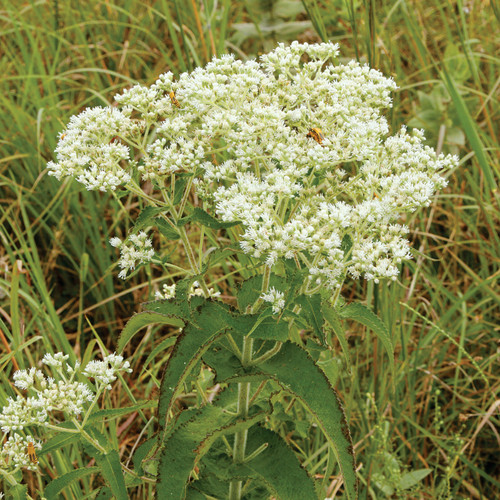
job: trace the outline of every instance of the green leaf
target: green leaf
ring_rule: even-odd
[[[85,430],[94,440],[98,442],[102,449],[103,449],[107,452],[113,450],[112,444],[107,436],[100,431],[96,426],[86,426]],[[95,457],[95,454],[99,452],[99,449],[92,443],[86,440],[81,440],[85,450],[90,456]]]
[[[173,299],[163,299],[146,302],[141,304],[141,307],[146,311],[151,311],[155,312],[172,317],[175,317],[182,320],[186,320],[190,319],[190,311],[187,313],[183,312],[181,306]],[[179,284],[184,282],[186,280],[182,280],[176,284],[176,291],[179,286]]]
[[[347,366],[350,374],[352,365],[350,357],[348,345],[344,329],[343,328],[338,314],[334,308],[323,302],[322,306],[322,310],[323,316],[331,327],[338,339],[347,362]],[[328,343],[331,345],[331,342]]]
[[[157,401],[147,400],[136,404],[132,406],[128,407],[107,409],[101,410],[94,412],[89,418],[87,423],[92,424],[106,419],[110,419],[131,413],[140,409],[147,408],[151,408],[157,406]]]
[[[190,292],[194,282],[199,281],[202,276],[196,275],[191,275],[181,280],[176,283],[175,294],[175,299],[184,315],[191,315],[191,311],[190,302],[191,301]]]
[[[145,227],[149,225],[156,225],[156,222],[153,222],[153,219],[159,214],[165,211],[165,208],[148,206],[141,211],[139,215],[135,221],[133,228],[133,233],[137,232]]]
[[[344,253],[344,255],[346,255],[350,252],[353,245],[353,241],[350,235],[349,234],[345,234],[342,240],[341,245],[341,249]]]
[[[142,466],[142,462],[151,451],[158,443],[157,437],[154,436],[138,446],[132,458],[135,470],[138,475],[143,475],[144,471]]]
[[[270,308],[267,312],[265,311],[260,315],[253,326],[248,333],[249,336],[253,338],[265,340],[274,340],[283,342],[288,340],[288,324],[284,321],[278,321],[269,315],[273,313]]]
[[[208,404],[196,411],[195,415],[171,432],[162,449],[158,470],[159,474],[157,489],[162,492],[162,499],[171,498],[175,500],[185,499],[188,484],[191,473],[198,462],[209,449],[213,442],[223,435],[230,434],[246,429],[265,418],[271,409],[262,410],[252,413],[245,419],[238,419],[226,409],[230,403],[236,400],[237,394],[237,387],[233,386],[224,390],[220,395],[217,404]]]
[[[46,454],[52,453],[60,448],[65,447],[80,440],[81,436],[79,433],[69,432],[64,432],[64,429],[76,429],[73,423],[69,422],[62,422],[56,426],[62,430],[56,433],[53,437],[43,444],[42,450],[40,451],[39,455],[42,456]]]
[[[261,294],[262,284],[262,276],[258,275],[250,278],[244,281],[241,286],[237,293],[237,301],[239,310],[244,314],[249,306],[252,306]]]
[[[284,390],[289,391],[302,402],[315,418],[319,426],[336,453],[336,458],[343,476],[347,497],[351,500],[357,498],[357,483],[355,469],[355,461],[353,447],[346,419],[341,403],[336,392],[330,385],[327,378],[310,357],[305,350],[293,343],[287,342],[277,354],[258,368],[265,374],[273,378]]]
[[[286,274],[286,292],[285,307],[287,307],[291,304],[295,302],[295,295],[299,288],[303,285],[309,270],[305,268],[299,269],[294,259],[284,259],[283,262]]]
[[[27,485],[23,484],[18,484],[9,488],[8,488],[6,492],[7,494],[6,498],[8,498],[14,500],[26,500],[28,497]]]
[[[170,225],[165,219],[157,217],[154,220],[156,226],[162,235],[168,240],[176,240],[180,239],[180,235],[177,230]]]
[[[263,445],[268,444],[266,449],[253,459],[243,464],[232,464],[227,468],[219,467],[219,475],[226,480],[251,478],[265,484],[268,489],[280,500],[317,500],[314,482],[302,467],[296,456],[279,435],[272,431],[259,426],[249,429],[247,445],[247,456]]]
[[[93,466],[95,467],[86,467],[73,470],[61,476],[54,479],[44,488],[44,492],[43,496],[49,499],[54,498],[58,498],[59,493],[73,482],[77,481],[86,476],[90,474],[98,474],[100,471],[100,467]],[[22,498],[25,500],[26,496]]]
[[[95,496],[95,500],[108,500],[112,498],[113,496],[112,491],[107,487],[101,487],[98,491],[98,493],[96,497]]]
[[[242,284],[237,294],[237,298],[239,310],[244,313],[248,307],[253,305],[262,293],[262,281],[263,277],[262,275],[258,275],[245,280]],[[269,287],[273,287],[280,291],[286,292],[288,288],[287,280],[283,277],[271,274],[269,283]]]
[[[147,367],[152,360],[159,354],[175,344],[176,340],[176,337],[169,337],[167,338],[166,338],[157,345],[151,352],[146,360],[143,364],[143,370]]]
[[[197,490],[192,488],[191,488],[187,491],[186,500],[206,500],[207,498],[206,496]]]
[[[210,268],[216,265],[219,261],[223,260],[225,261],[228,257],[233,255],[237,253],[242,253],[241,249],[236,248],[231,246],[225,246],[220,248],[216,248],[209,252],[208,255],[205,253],[203,262],[204,264],[202,271],[205,272]]]
[[[497,185],[492,170],[490,166],[490,162],[485,152],[485,148],[481,140],[477,130],[477,125],[470,114],[468,109],[453,80],[444,67],[441,75],[456,108],[458,117],[464,130],[469,142],[483,173],[487,185],[490,190],[496,189]]]
[[[302,295],[297,298],[297,302],[302,308],[302,313],[309,325],[313,328],[319,339],[324,341],[325,337],[323,326],[324,320],[321,308],[321,297],[318,293],[314,295]]]
[[[414,486],[432,472],[432,469],[420,469],[405,473],[401,477],[399,487],[402,489],[408,489]]]
[[[240,221],[226,222],[220,221],[199,207],[195,207],[192,213],[188,216],[182,218],[176,223],[180,228],[189,222],[196,222],[204,226],[208,227],[212,229],[219,229],[228,228],[232,227],[241,223]]]
[[[184,194],[185,188],[188,182],[188,178],[186,176],[182,177],[177,177],[175,183],[175,191],[173,199],[173,205],[178,205],[181,201]]]
[[[116,499],[117,500],[128,500],[128,496],[122,471],[118,451],[113,449],[109,452],[104,454],[98,453],[94,455],[96,462],[100,468],[103,476],[113,493]]]
[[[206,301],[199,311],[193,312],[193,321],[189,323],[177,339],[175,346],[167,363],[161,384],[158,411],[160,430],[164,429],[169,413],[175,400],[175,396],[194,366],[199,360],[205,351],[221,336],[226,332],[230,318],[228,311],[221,304],[216,302]]]
[[[220,341],[213,344],[203,355],[203,361],[215,371],[217,383],[220,383],[232,377],[241,367],[241,362],[229,348],[226,342]]]
[[[228,378],[224,382],[260,380],[272,379],[284,390],[290,393],[302,402],[313,416],[335,452],[336,458],[343,476],[346,492],[349,500],[357,499],[357,485],[353,447],[346,419],[340,400],[323,372],[314,362],[304,349],[288,341],[284,343],[279,352],[273,357],[256,367],[244,369],[240,364],[239,370],[236,366],[231,371],[236,374]],[[217,374],[230,372],[227,368],[219,365],[219,361],[228,362],[228,357],[222,348],[216,356],[205,356],[204,361],[215,370]],[[229,357],[230,361],[235,365],[235,357]]]
[[[335,387],[340,376],[343,375],[343,362],[341,358],[334,355],[332,351],[328,350],[323,350],[320,354],[316,364],[320,367],[327,377],[331,385]]]
[[[209,475],[205,474],[196,481],[190,484],[187,493],[186,500],[196,500],[201,497],[197,496],[191,496],[197,493],[203,495],[203,500],[223,499],[227,498],[228,490],[228,485],[226,481],[223,481],[217,478],[214,473],[210,473]],[[204,466],[205,462],[204,458],[200,466],[200,470],[206,471],[208,469]],[[228,457],[225,454],[223,458]],[[220,466],[220,460],[219,462],[219,468]]]
[[[392,372],[394,373],[395,369],[394,362],[394,349],[390,333],[385,325],[376,314],[363,304],[357,303],[352,303],[339,310],[339,316],[343,318],[349,318],[358,322],[371,329],[376,335],[379,338],[387,352]]]
[[[233,314],[230,325],[234,330],[244,335],[248,335],[255,339],[284,341],[288,340],[288,324],[284,321],[279,321],[273,317],[272,307],[268,307],[259,314]]]
[[[172,314],[163,314],[158,312],[148,311],[133,314],[132,318],[127,323],[120,335],[117,348],[118,352],[122,352],[125,347],[137,332],[143,328],[152,324],[166,324],[178,327],[182,327],[185,323],[179,317]]]

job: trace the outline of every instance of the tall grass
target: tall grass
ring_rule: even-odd
[[[414,230],[415,260],[403,267],[399,282],[391,287],[353,283],[347,300],[363,295],[389,327],[398,348],[396,371],[392,373],[383,351],[369,331],[353,329],[347,333],[354,363],[352,376],[340,369],[341,355],[323,361],[325,369],[343,394],[356,445],[362,498],[387,498],[391,492],[380,485],[397,486],[404,472],[430,468],[432,472],[407,491],[407,498],[496,498],[500,493],[498,462],[498,392],[499,382],[497,346],[500,297],[497,285],[499,271],[498,114],[499,62],[494,48],[498,42],[494,2],[327,0],[237,2],[205,0],[140,2],[122,1],[0,3],[0,104],[0,238],[0,332],[2,336],[0,403],[13,393],[9,378],[13,370],[34,364],[44,352],[61,350],[81,358],[96,345],[96,334],[112,351],[118,331],[140,302],[150,298],[159,274],[138,273],[124,286],[114,273],[115,251],[106,243],[111,235],[127,233],[130,215],[141,209],[133,200],[86,192],[75,183],[61,184],[46,176],[45,168],[68,117],[87,106],[110,104],[113,94],[137,81],[151,84],[162,71],[185,72],[228,50],[252,58],[272,43],[296,38],[307,41],[338,40],[343,58],[357,58],[393,76],[400,86],[389,120],[395,129],[403,123],[426,128],[430,144],[439,150],[457,152],[461,158],[459,169],[449,174],[449,187],[428,210],[406,221]],[[125,406],[134,393],[149,396],[156,388],[165,360],[149,356],[154,347],[172,335],[168,330],[150,331],[128,352],[134,369],[128,394],[119,388],[110,395],[115,406]],[[275,422],[310,472],[322,478],[333,497],[339,488],[327,447],[305,420],[303,429],[292,428],[283,415]],[[123,455],[128,456],[137,441],[154,433],[147,415],[137,415],[134,420],[116,422]],[[71,447],[65,455],[42,460],[42,469],[51,476],[61,475],[72,462],[86,465]],[[73,488],[74,498],[84,498],[96,488],[90,477]],[[150,498],[151,490],[137,490],[136,498]],[[33,492],[39,480],[33,474],[28,478]],[[291,403],[287,410],[301,414],[302,409]]]

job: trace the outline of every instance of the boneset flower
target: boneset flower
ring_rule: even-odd
[[[130,363],[124,359],[121,355],[112,354],[107,356],[101,361],[90,361],[82,372],[85,377],[93,378],[97,386],[102,386],[109,390],[112,388],[111,383],[115,381],[119,372],[123,371],[131,373]]]
[[[142,231],[137,234],[131,234],[126,241],[121,241],[120,238],[116,237],[110,239],[110,244],[115,247],[120,249],[120,256],[119,265],[122,270],[118,276],[123,279],[125,279],[129,271],[134,270],[138,262],[139,263],[146,263],[151,261],[154,255],[154,250],[152,247],[152,242],[144,231]]]
[[[72,119],[58,146],[58,163],[48,166],[58,178],[73,176],[90,189],[114,190],[118,184],[129,182],[135,169],[159,188],[169,185],[173,174],[188,173],[194,175],[194,186],[206,209],[224,221],[241,221],[240,244],[243,251],[269,266],[275,266],[280,259],[293,259],[310,272],[305,293],[311,293],[319,287],[334,289],[341,286],[346,276],[376,280],[397,278],[399,263],[411,257],[406,227],[400,223],[401,215],[430,204],[435,192],[447,185],[441,173],[457,165],[457,157],[440,155],[424,144],[423,132],[402,129],[391,136],[383,111],[391,106],[391,93],[397,88],[395,82],[378,71],[353,61],[346,64],[333,64],[338,54],[338,45],[330,43],[309,45],[293,42],[288,48],[282,44],[259,60],[239,61],[231,55],[223,56],[190,73],[183,73],[175,82],[172,73],[163,74],[150,88],[138,85],[115,97],[122,108],[94,108]],[[114,238],[111,243],[121,249],[120,277],[124,277],[140,262],[151,260],[153,250],[145,237],[136,243],[130,237],[126,243]],[[112,142],[113,135],[118,135],[122,142]],[[172,91],[179,106],[171,98]]]
[[[262,300],[271,304],[272,306],[272,310],[275,314],[279,314],[285,306],[284,293],[275,289],[273,286],[268,291],[268,292],[261,295]]]
[[[0,450],[0,469],[14,469],[25,468],[32,471],[37,471],[37,464],[31,460],[26,451],[29,443],[32,443],[35,450],[38,451],[42,449],[42,444],[30,436],[25,438],[14,432],[5,442]]]

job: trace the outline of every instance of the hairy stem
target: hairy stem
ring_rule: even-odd
[[[250,403],[250,394],[251,382],[238,383],[238,395],[237,408],[238,416],[245,418],[248,414]],[[245,455],[248,432],[246,429],[235,433],[233,449],[233,463],[243,463],[245,459]],[[245,367],[252,364],[253,346],[253,339],[246,335],[243,340],[241,363]],[[229,500],[241,500],[242,486],[242,481],[235,480],[230,483],[229,494]],[[263,294],[268,291],[271,272],[271,268],[266,266],[263,277],[262,288]],[[250,312],[252,313],[256,311],[263,300],[259,297],[252,307]]]
[[[237,410],[239,418],[248,416],[250,394],[250,382],[238,383],[238,395]],[[233,463],[242,463],[245,458],[245,454],[248,431],[246,429],[236,433],[234,438],[233,453]],[[243,366],[247,366],[252,361],[253,339],[245,336],[243,340],[242,359]],[[241,500],[242,481],[233,481],[230,483],[229,496],[229,500]]]

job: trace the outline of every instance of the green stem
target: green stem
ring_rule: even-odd
[[[251,382],[238,383],[238,392],[237,411],[240,418],[247,418],[250,405],[250,396]],[[248,434],[248,430],[246,429],[235,433],[233,449],[233,463],[240,464],[245,461],[245,454]],[[253,346],[253,339],[246,335],[243,340],[241,363],[244,368],[252,364]],[[230,482],[229,495],[229,500],[241,500],[242,490],[242,481],[235,480]],[[271,268],[266,266],[263,277],[262,288],[262,294],[268,291],[271,272]],[[255,312],[262,302],[260,296],[252,307],[250,313]]]
[[[279,352],[281,348],[282,344],[283,343],[278,341],[273,348],[270,349],[262,355],[251,362],[251,365],[258,365],[269,359]]]
[[[93,409],[94,408],[104,389],[104,387],[100,387],[102,388],[99,388],[90,406],[87,410],[83,419],[81,426],[82,430],[84,428],[87,422],[87,421],[91,414]]]
[[[234,438],[233,453],[233,462],[239,464],[244,462],[248,431],[246,428],[236,433]],[[248,414],[251,382],[238,383],[238,399],[237,406],[238,416],[245,418]],[[249,365],[252,359],[253,339],[247,336],[243,338],[242,360],[242,365],[245,366]],[[230,483],[229,496],[229,500],[241,500],[242,481],[233,481]]]

